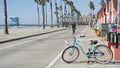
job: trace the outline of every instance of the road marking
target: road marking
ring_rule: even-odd
[[[55,68],[53,66],[59,61],[61,57],[63,52],[68,46],[66,46],[58,55],[46,68]]]

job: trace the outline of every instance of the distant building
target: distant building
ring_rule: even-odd
[[[15,26],[19,26],[19,17],[10,17],[9,25]]]
[[[102,24],[101,30],[102,34],[102,37],[106,35],[108,33],[105,33],[109,30],[107,29],[112,30],[113,30],[113,28],[110,27],[114,25],[109,25],[112,24],[115,23],[113,24],[118,24],[118,20],[117,22],[118,18],[117,19],[118,14],[118,1],[120,0],[106,0],[106,2],[101,8],[97,14],[97,22],[100,24]],[[115,29],[117,30],[115,26],[114,28]],[[111,24],[107,24],[108,23],[109,23]],[[119,16],[120,16],[120,15],[119,14]]]

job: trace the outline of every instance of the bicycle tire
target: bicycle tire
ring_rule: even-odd
[[[75,61],[79,56],[79,49],[75,46],[70,46],[68,47],[63,51],[62,56],[62,60],[67,63],[71,63]],[[71,55],[71,50],[73,50],[74,48],[74,51],[72,53]]]
[[[105,45],[101,44],[101,45],[96,46],[94,50],[93,51],[95,57],[95,51],[96,53],[98,50],[103,53],[103,56],[96,56],[95,59],[95,61],[101,64],[107,64],[111,62],[113,58],[113,54],[111,49]]]

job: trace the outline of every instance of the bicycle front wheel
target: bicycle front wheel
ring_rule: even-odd
[[[79,56],[79,49],[75,46],[70,46],[68,47],[63,51],[62,56],[62,60],[67,63],[71,63],[75,61]]]
[[[94,53],[95,59],[98,63],[102,64],[106,64],[112,61],[113,55],[113,54],[110,48],[105,45],[99,45],[97,46],[96,46],[93,52]]]

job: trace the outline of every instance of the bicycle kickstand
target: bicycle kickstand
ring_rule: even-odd
[[[93,64],[95,62],[90,60],[92,59],[88,57],[88,61],[87,64]]]
[[[87,64],[91,63],[90,62],[90,58],[88,58],[88,60]]]

